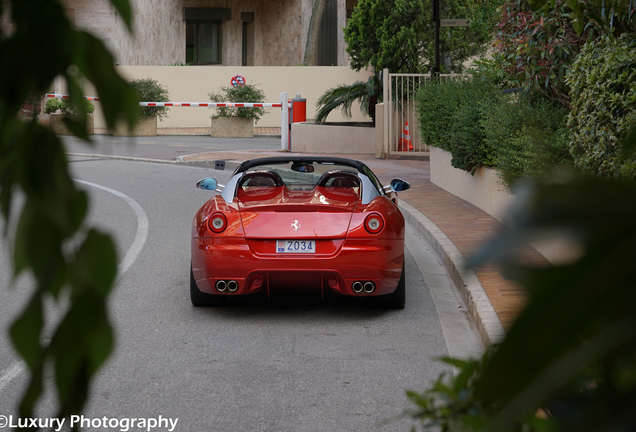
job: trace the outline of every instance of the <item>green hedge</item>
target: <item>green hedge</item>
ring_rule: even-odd
[[[433,83],[422,87],[417,96],[420,127],[421,134],[426,143],[449,151],[452,155],[451,164],[455,167],[473,173],[480,166],[494,167],[496,163],[496,151],[484,141],[484,132],[481,122],[484,110],[494,103],[498,103],[503,97],[489,81],[478,79],[460,79]]]
[[[636,35],[626,34],[615,40],[606,36],[590,42],[585,45],[573,64],[567,83],[571,88],[571,110],[567,125],[573,132],[570,147],[576,166],[585,171],[604,177],[626,177],[633,178],[636,174],[636,160],[633,155],[622,154],[618,143],[625,137],[630,128],[636,127]]]
[[[478,167],[496,168],[499,172],[504,186],[510,190],[521,179],[544,179],[556,165],[571,164],[572,159],[568,150],[569,135],[565,125],[567,110],[541,97],[528,94],[505,94],[489,81],[478,76],[471,80],[460,80],[432,83],[422,88],[418,94],[418,112],[422,137],[427,144],[441,148],[452,153],[451,165],[473,174]]]
[[[558,165],[572,165],[572,159],[568,147],[569,135],[566,125],[568,110],[557,104],[535,94],[523,93],[513,96],[510,100],[490,106],[484,113],[482,124],[486,135],[485,142],[488,147],[497,149],[496,166],[505,187],[510,190],[522,179],[542,180],[548,177]]]

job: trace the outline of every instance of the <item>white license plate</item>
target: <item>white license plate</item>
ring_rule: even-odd
[[[315,253],[315,240],[278,240],[276,243],[276,253]]]

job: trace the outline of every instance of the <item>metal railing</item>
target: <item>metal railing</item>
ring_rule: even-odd
[[[429,146],[421,139],[417,111],[417,93],[421,87],[431,82],[431,74],[390,73],[388,69],[383,69],[384,129],[384,152],[387,157],[392,154],[419,156],[429,154]],[[446,80],[464,78],[469,75],[455,74],[443,74],[439,77]]]

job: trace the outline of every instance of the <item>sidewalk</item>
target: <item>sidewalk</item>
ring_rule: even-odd
[[[423,157],[418,158],[394,156],[386,161],[367,154],[338,154],[340,156],[363,161],[375,172],[383,183],[388,184],[391,179],[398,177],[411,182],[411,189],[399,194],[402,208],[411,213],[408,218],[411,223],[417,222],[421,231],[434,246],[459,289],[471,291],[464,298],[469,309],[474,309],[478,315],[476,324],[486,344],[494,342],[507,330],[526,301],[525,293],[521,288],[503,277],[495,264],[484,265],[472,272],[463,270],[463,260],[479,249],[489,239],[506,228],[498,221],[473,205],[430,183],[430,162]],[[236,161],[272,156],[282,156],[283,152],[259,151],[242,151],[204,153],[182,157],[185,162]],[[539,253],[531,251],[526,258],[535,262],[547,262]],[[269,128],[258,134],[280,134],[280,128]],[[187,130],[170,130],[174,134],[188,134]],[[478,294],[485,293],[489,302]],[[493,310],[492,318],[487,314]]]

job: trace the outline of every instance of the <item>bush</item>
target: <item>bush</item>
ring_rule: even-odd
[[[572,164],[572,158],[569,153],[568,146],[569,134],[566,128],[566,118],[568,111],[560,105],[536,94],[525,93],[489,107],[485,110],[482,123],[485,133],[486,146],[498,148],[496,166],[505,187],[509,190],[519,181],[525,179],[542,180],[548,177],[556,166]]]
[[[422,86],[418,92],[417,97],[418,109],[417,111],[421,137],[427,145],[434,146],[450,152],[451,150],[450,143],[452,124],[453,126],[453,115],[457,110],[461,103],[461,99],[462,89],[458,82],[454,81],[448,82],[441,81],[439,82],[432,82]]]
[[[418,112],[422,137],[427,144],[439,147],[450,152],[452,156],[451,162],[454,167],[473,173],[479,166],[496,166],[496,149],[484,141],[484,132],[481,120],[485,109],[503,97],[489,81],[480,79],[467,80],[463,79],[433,83],[423,86],[418,95]]]
[[[573,132],[569,146],[576,166],[587,172],[610,178],[634,178],[636,161],[633,155],[621,153],[618,143],[627,136],[628,131],[636,126],[636,35],[625,34],[617,39],[606,36],[587,43],[573,64],[567,83],[571,88],[572,108],[566,124]]]
[[[451,152],[453,156],[451,163],[454,167],[459,168],[474,174],[475,170],[480,167],[495,167],[497,159],[497,143],[488,142],[482,121],[485,112],[491,105],[500,103],[503,96],[490,82],[479,78],[460,82],[460,87],[463,92],[460,106],[453,115],[453,122],[450,139]]]
[[[69,104],[68,99],[51,98],[46,102],[44,110],[45,114],[54,114],[59,110],[62,114],[67,115],[76,115],[77,113],[75,109]],[[85,108],[84,112],[91,114],[95,111],[95,106],[91,102],[87,100],[83,100],[83,105]]]
[[[150,78],[140,79],[131,81],[130,84],[134,90],[140,102],[170,102],[169,93],[167,89],[155,80]],[[142,117],[149,117],[156,116],[161,122],[168,114],[169,108],[165,107],[140,107],[139,114]]]
[[[565,124],[567,110],[555,102],[551,102],[536,93],[505,94],[490,80],[478,75],[474,79],[432,83],[423,87],[418,94],[418,112],[421,134],[426,143],[448,151],[452,154],[451,164],[455,167],[473,173],[480,167],[498,168],[504,185],[509,191],[520,179],[532,179],[539,180],[547,177],[555,166],[572,163],[567,144],[568,134]]]
[[[230,87],[221,87],[221,93],[209,93],[210,100],[214,102],[241,102],[260,103],[265,102],[265,93],[252,84],[246,84],[242,86]],[[211,116],[211,118],[222,117],[239,117],[254,118],[256,123],[266,112],[265,108],[222,107],[221,107],[218,106],[216,115]]]

